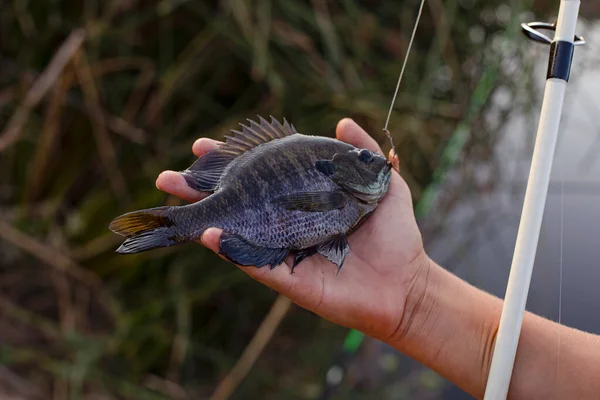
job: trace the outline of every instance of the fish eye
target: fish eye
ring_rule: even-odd
[[[373,156],[371,152],[368,150],[364,149],[359,151],[359,155],[358,156],[359,160],[367,164],[372,162],[373,160]]]

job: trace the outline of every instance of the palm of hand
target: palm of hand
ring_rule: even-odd
[[[341,325],[356,328],[375,337],[386,339],[395,335],[400,326],[406,300],[412,281],[421,268],[425,257],[420,234],[415,221],[409,188],[398,173],[394,171],[388,192],[375,211],[356,232],[348,238],[351,250],[341,271],[336,275],[336,266],[318,254],[305,259],[290,275],[291,257],[282,265],[272,270],[266,268],[240,267],[248,275],[290,298],[297,304]],[[172,171],[166,171],[159,176],[156,184],[159,189],[190,201],[197,201],[206,195],[196,192],[187,186],[182,176]],[[351,120],[345,119],[339,123],[336,132],[338,138],[359,147],[382,152],[376,142],[363,130]],[[211,227],[202,238],[202,244],[218,253],[221,230]],[[194,145],[194,154],[200,156],[219,144],[209,139],[200,139]]]

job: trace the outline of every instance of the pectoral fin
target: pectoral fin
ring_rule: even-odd
[[[318,252],[329,260],[338,266],[338,273],[344,262],[346,256],[350,250],[348,243],[345,236],[340,235],[321,245],[317,249]]]
[[[345,206],[346,200],[346,195],[340,191],[334,192],[313,192],[299,193],[281,196],[276,198],[274,202],[289,210],[296,210],[314,212],[324,212],[342,208]]]
[[[269,264],[271,269],[283,263],[289,253],[289,249],[271,248],[266,248],[256,245],[237,235],[223,232],[220,239],[220,245],[219,254],[224,255],[227,259],[236,264],[244,266],[255,266],[259,268]]]

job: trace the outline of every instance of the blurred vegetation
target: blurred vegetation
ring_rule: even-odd
[[[303,133],[332,136],[338,119],[349,116],[361,123],[387,151],[383,126],[418,7],[418,1],[300,1],[290,0],[220,1],[192,0],[34,1],[0,1],[0,292],[0,386],[23,398],[164,399],[208,398],[221,378],[232,368],[277,296],[200,246],[192,245],[121,258],[112,253],[121,240],[107,231],[109,220],[126,211],[179,202],[154,188],[155,177],[164,169],[183,169],[194,161],[190,145],[200,136],[219,138],[242,121],[258,114],[287,118]],[[493,40],[506,31],[516,12],[502,1],[428,0],[390,126],[402,164],[403,173],[417,200],[439,166],[442,151],[472,106],[472,95],[487,65],[500,66],[502,53],[488,50]],[[347,331],[293,307],[249,376],[235,393],[236,398],[314,398],[320,389],[322,376]],[[495,86],[494,80],[478,101],[482,106]]]

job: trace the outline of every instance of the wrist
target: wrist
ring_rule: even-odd
[[[439,301],[438,297],[439,293],[438,288],[440,283],[436,267],[440,268],[431,260],[427,254],[423,251],[419,259],[415,264],[411,275],[406,287],[406,297],[403,312],[397,324],[397,329],[388,340],[396,346],[401,345],[406,342],[418,341],[423,334],[433,328],[436,323]]]
[[[387,342],[398,350],[431,368],[469,393],[478,396],[483,394],[500,316],[502,304],[500,300],[474,287],[450,273],[426,257],[415,273],[408,288],[404,311],[396,332]]]
[[[439,283],[435,276],[436,272],[434,270],[437,265],[432,261],[426,253],[423,251],[415,260],[412,266],[412,271],[409,275],[409,279],[406,284],[406,294],[403,312],[398,321],[396,330],[393,332],[388,341],[394,343],[402,343],[420,336],[426,327],[433,324],[432,318],[435,318],[437,298],[437,287]]]

